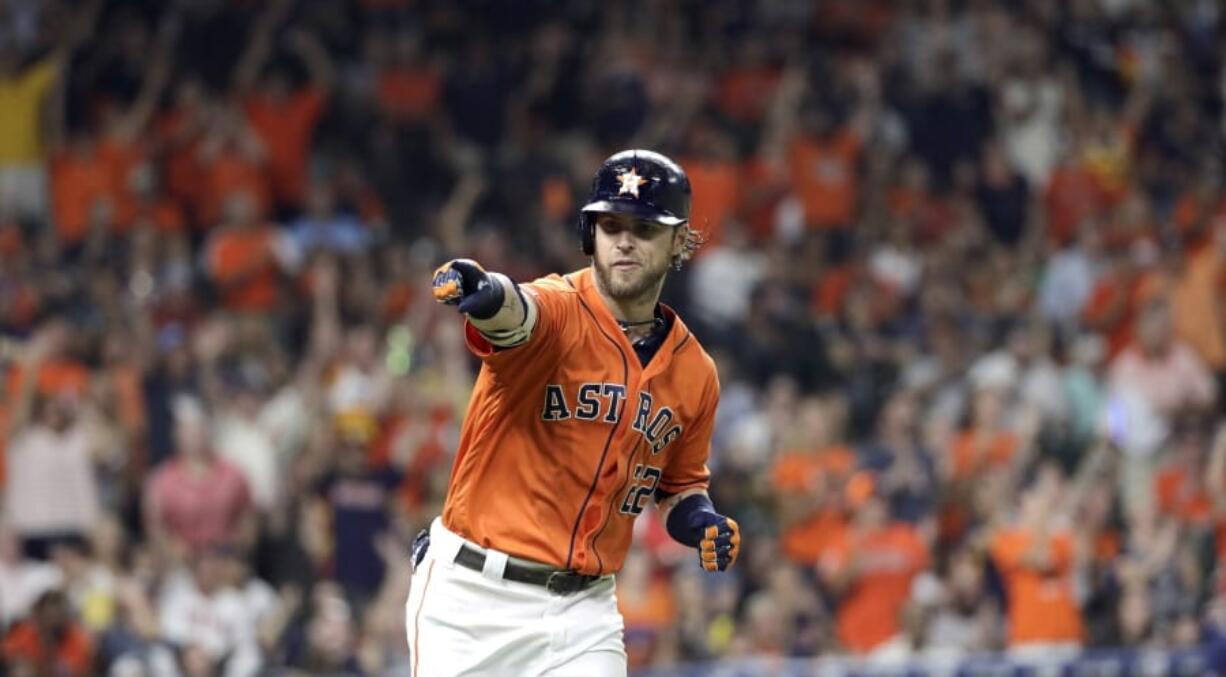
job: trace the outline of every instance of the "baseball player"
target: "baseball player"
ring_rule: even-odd
[[[521,285],[466,258],[449,261],[434,272],[433,295],[464,313],[466,345],[483,362],[464,424],[443,513],[413,544],[415,572],[405,614],[414,675],[539,675],[589,677],[627,674],[622,621],[615,599],[613,575],[622,566],[636,516],[654,499],[674,539],[696,549],[703,569],[722,572],[736,561],[741,539],[736,521],[717,512],[706,492],[710,475],[706,464],[720,390],[714,363],[678,316],[657,301],[669,266],[680,267],[700,241],[689,228],[690,184],[682,168],[659,153],[632,149],[607,158],[594,177],[590,201],[580,210],[579,231],[584,253],[592,257],[590,268]]]

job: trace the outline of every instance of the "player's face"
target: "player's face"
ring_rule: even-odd
[[[649,294],[657,293],[677,247],[678,228],[640,220],[625,214],[602,214],[597,217],[595,232],[595,271],[603,288],[612,299],[629,301],[640,299]]]

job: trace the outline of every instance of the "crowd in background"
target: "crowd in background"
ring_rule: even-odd
[[[664,292],[718,362],[723,391],[710,460],[713,498],[744,530],[742,561],[730,573],[708,576],[648,511],[617,586],[631,668],[750,656],[857,655],[876,661],[943,659],[1001,650],[1015,657],[1070,655],[1088,647],[1215,647],[1226,628],[1226,436],[1218,431],[1226,392],[1226,196],[1222,162],[1226,123],[1226,15],[1213,0],[911,0],[654,1],[306,0],[1,0],[0,21],[0,487],[0,655],[12,674],[251,674],[262,667],[379,673],[404,662],[403,603],[408,590],[407,543],[439,511],[475,368],[454,310],[431,302],[429,274],[443,259],[465,255],[519,280],[582,268],[574,219],[598,162],[620,148],[649,147],[679,159],[694,185],[693,223],[709,241]]]

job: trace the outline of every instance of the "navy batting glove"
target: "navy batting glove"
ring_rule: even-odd
[[[432,282],[432,290],[434,298],[441,303],[458,306],[459,311],[477,319],[487,319],[494,316],[502,306],[505,293],[502,286],[495,281],[478,263],[470,259],[455,259],[442,265],[435,271]]]
[[[703,520],[702,537],[699,547],[700,561],[705,571],[724,571],[731,567],[737,559],[741,540],[739,526],[734,519],[715,513],[702,513]]]
[[[666,525],[669,533],[677,541],[698,549],[702,566],[706,571],[725,571],[733,565],[738,557],[741,540],[739,526],[735,520],[718,513],[707,496],[699,494],[685,498],[670,511]]]

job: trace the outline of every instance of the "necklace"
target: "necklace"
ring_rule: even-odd
[[[650,320],[635,322],[625,322],[618,320],[619,327],[630,341],[636,348],[650,340],[654,337],[661,334],[666,325],[663,317],[658,316]],[[651,326],[646,329],[642,329],[649,325]]]
[[[633,322],[624,322],[620,320],[617,321],[623,333],[635,343],[646,339],[656,334],[665,328],[665,320],[662,316],[657,316],[652,319],[643,321]],[[639,336],[633,336],[643,330],[637,328],[648,326],[650,327],[646,332]]]
[[[662,326],[664,318],[656,317],[651,319],[637,322],[628,322],[617,320],[620,327],[624,330],[634,327],[650,324],[654,324]]]

